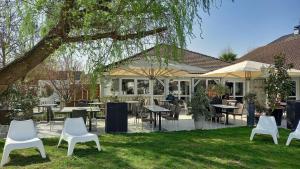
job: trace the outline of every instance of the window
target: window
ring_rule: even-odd
[[[140,94],[148,94],[150,93],[149,88],[149,80],[137,80],[137,93]]]
[[[183,95],[189,95],[190,94],[190,90],[188,89],[190,89],[190,85],[189,81],[180,81],[180,94]]]
[[[215,85],[220,81],[218,80],[207,80],[207,87],[210,88]]]
[[[235,96],[243,96],[244,87],[242,86],[244,86],[243,83],[244,82],[236,82],[235,85]]]
[[[229,81],[225,82],[225,84],[228,88],[229,90],[229,94],[228,92],[229,96],[230,96],[238,100],[238,99],[242,99],[242,98],[244,95],[244,82],[234,82]]]
[[[289,100],[296,100],[296,81],[292,81],[292,88],[289,98]]]
[[[118,95],[119,93],[119,79],[111,79],[107,80],[104,86],[103,95],[106,96]]]
[[[169,83],[169,92],[174,95],[178,95],[179,94],[178,85],[178,81],[176,81],[172,79],[171,79]]]
[[[205,89],[206,89],[206,80],[195,80],[195,84],[196,84],[194,87],[194,92],[195,94],[200,86]]]
[[[133,95],[134,93],[134,89],[135,85],[134,83],[134,79],[122,79],[122,94],[125,95]]]
[[[154,79],[153,90],[153,94],[156,95],[164,95],[164,82],[165,84],[164,80],[160,80],[156,79],[155,81]]]
[[[229,93],[227,93],[231,96],[233,96],[233,94],[234,86],[233,88],[234,84],[233,82],[226,82],[225,84],[228,88],[229,89]]]

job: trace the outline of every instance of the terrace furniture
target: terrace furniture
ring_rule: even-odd
[[[68,142],[68,150],[67,155],[70,156],[73,154],[73,151],[76,143],[82,143],[91,141],[95,141],[96,145],[97,145],[98,151],[101,151],[99,140],[97,135],[96,134],[88,133],[82,117],[78,117],[80,118],[67,118],[65,122],[64,127],[61,134],[60,139],[57,146],[58,148],[60,145],[62,140],[64,140]]]
[[[46,158],[45,151],[44,147],[42,142],[37,136],[36,130],[34,126],[34,122],[31,120],[19,121],[13,120],[10,124],[7,137],[4,148],[1,163],[1,167],[9,161],[9,155],[11,151],[18,149],[33,148],[37,148],[41,154],[42,158]]]
[[[250,138],[250,141],[252,141],[255,134],[260,134],[271,135],[275,144],[278,144],[277,138],[279,138],[279,134],[276,123],[275,118],[272,116],[260,116],[257,126],[252,130]]]
[[[233,115],[233,116],[235,120],[235,116],[240,116],[242,121],[242,118],[244,110],[244,104],[240,103],[237,103],[236,105],[237,109],[234,109],[234,111],[232,115]]]
[[[41,104],[36,107],[40,108],[44,108],[42,109],[46,108],[47,116],[46,120],[47,118],[47,122],[50,122],[51,118],[52,113],[51,115],[52,107],[57,106],[57,104],[48,103],[46,104]]]
[[[159,121],[159,131],[161,131],[161,117],[162,117],[161,113],[164,112],[170,112],[170,110],[156,105],[147,105],[149,106],[145,106],[144,105],[145,109],[150,110],[148,111],[155,114],[154,123],[154,127],[156,127],[156,116],[158,113]]]
[[[300,139],[300,124],[299,121],[297,127],[295,131],[290,133],[288,139],[286,143],[286,146],[290,146],[289,145],[292,140],[292,139],[296,138],[294,139]]]
[[[88,114],[86,109],[73,109],[70,115],[70,118],[77,118],[82,117],[84,121],[84,125],[85,123],[86,125],[87,117]]]
[[[222,118],[224,118],[223,122],[224,120],[224,126],[225,124],[225,115],[224,115],[221,113],[216,112],[215,107],[214,107],[211,105],[209,105],[209,109],[212,114],[211,118],[211,122],[212,122],[214,118],[215,122],[219,122],[218,121],[220,122]]]
[[[177,121],[176,130],[178,129],[179,121],[179,115],[182,109],[180,105],[178,104],[176,104],[174,108],[174,112],[169,116],[163,116],[163,119],[164,117],[167,121],[171,121],[175,123],[175,121]]]
[[[70,115],[68,116],[71,117],[71,113],[74,111],[72,110],[81,109],[81,110],[84,109],[88,112],[89,120],[89,131],[93,130],[92,129],[92,117],[95,117],[93,116],[96,112],[100,112],[100,108],[98,107],[65,107],[58,112],[63,113]]]
[[[47,107],[47,112],[49,115],[50,116],[49,121],[50,126],[50,130],[51,132],[54,127],[55,123],[56,122],[60,121],[61,122],[65,121],[66,118],[65,115],[59,112],[53,112],[52,108],[50,106],[49,110]]]
[[[217,104],[212,104],[213,107],[223,109],[221,110],[225,110],[221,112],[226,114],[226,119],[225,124],[228,125],[229,125],[228,118],[229,120],[229,114],[232,114],[234,109],[238,109],[238,107],[229,105]]]

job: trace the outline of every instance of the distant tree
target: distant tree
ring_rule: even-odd
[[[236,60],[237,54],[234,53],[231,48],[227,48],[229,49],[224,50],[220,56],[219,55],[219,59],[227,62],[232,62]]]
[[[2,0],[4,1],[0,1],[0,50],[0,67],[4,67],[5,66],[10,62],[12,61],[19,56],[22,49],[22,46],[19,40],[19,32],[21,21],[20,17],[18,17],[17,13],[17,9],[14,0]]]

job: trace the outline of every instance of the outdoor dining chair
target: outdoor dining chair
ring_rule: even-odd
[[[66,117],[66,114],[58,112],[54,112],[52,108],[51,108],[46,111],[50,111],[48,113],[50,116],[50,120],[49,122],[50,126],[50,130],[51,132],[54,128],[56,122],[61,122],[61,123],[65,121]]]
[[[244,113],[244,104],[240,103],[238,103],[237,102],[236,107],[238,107],[238,109],[234,109],[234,112],[232,114],[234,118],[235,121],[235,116],[240,116],[241,117],[241,121],[242,120]]]
[[[290,133],[288,139],[286,143],[286,146],[290,146],[289,145],[292,140],[292,139],[296,138],[294,139],[300,139],[300,124],[299,121],[297,127],[295,131]]]
[[[61,134],[60,139],[57,146],[58,148],[60,145],[62,140],[64,140],[68,142],[68,150],[67,155],[70,156],[74,153],[73,152],[76,143],[82,143],[86,142],[93,141],[96,143],[98,150],[99,151],[101,151],[99,140],[97,135],[96,134],[88,133],[88,132],[82,117],[78,117],[80,118],[67,118],[65,122],[64,127]]]
[[[9,155],[11,151],[18,149],[33,148],[37,148],[41,154],[42,158],[46,158],[45,151],[43,144],[43,142],[37,137],[37,133],[32,120],[19,121],[13,120],[10,125],[9,128],[8,133],[3,152],[1,163],[1,167],[9,161]]]
[[[275,144],[278,144],[277,138],[279,138],[279,134],[278,129],[275,120],[276,119],[272,116],[260,116],[257,126],[252,130],[250,138],[250,141],[252,141],[255,134],[260,134],[271,135]]]
[[[179,126],[179,115],[182,109],[181,104],[180,106],[178,102],[175,106],[174,104],[174,108],[173,112],[174,110],[173,114],[172,114],[168,116],[163,116],[163,119],[164,117],[167,123],[169,122],[167,121],[172,121],[172,123],[175,123],[176,121],[176,131],[178,130]]]

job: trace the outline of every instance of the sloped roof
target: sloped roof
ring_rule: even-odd
[[[300,69],[300,35],[290,34],[281,37],[266,45],[258,48],[246,54],[237,60],[236,63],[248,60],[272,64],[274,63],[274,56],[280,54],[286,55],[285,56],[287,63],[291,63],[293,64],[295,69]]]
[[[122,60],[118,62],[112,63],[115,65],[121,64],[124,62],[141,58],[148,56],[158,56],[162,57],[164,56],[171,60],[178,61],[179,63],[183,63],[188,65],[195,66],[205,69],[209,71],[221,68],[230,65],[230,63],[222,61],[222,60],[203,54],[175,47],[175,48],[169,45],[165,44],[161,44],[154,47],[148,49],[137,54]],[[180,53],[178,52],[183,52],[183,54],[181,57],[177,57],[176,53]]]

